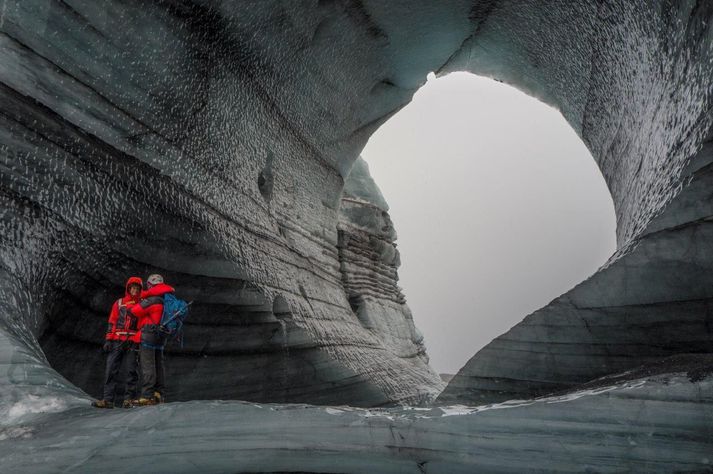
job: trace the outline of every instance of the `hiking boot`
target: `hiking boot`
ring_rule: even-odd
[[[113,403],[109,402],[105,400],[97,400],[91,403],[93,407],[105,409],[113,409],[114,407]]]
[[[155,391],[153,395],[153,397],[157,404],[164,403],[164,400],[160,392],[156,391]]]
[[[140,398],[139,398],[136,404],[138,406],[147,406],[156,405],[157,401],[153,398],[146,398],[142,397]]]

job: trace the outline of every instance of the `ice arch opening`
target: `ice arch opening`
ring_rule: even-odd
[[[615,217],[612,199],[599,169],[582,141],[557,110],[504,84],[468,73],[453,73],[437,79],[433,76],[414,96],[413,100],[384,124],[372,136],[361,154],[385,197],[397,231],[401,262],[399,278],[417,326],[423,333],[433,367],[440,373],[455,374],[475,352],[522,320],[524,316],[540,308],[593,274],[615,251]]]

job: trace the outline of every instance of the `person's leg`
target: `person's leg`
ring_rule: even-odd
[[[165,393],[165,373],[164,358],[164,354],[163,350],[155,350],[156,356],[156,382],[154,387],[154,391],[160,393],[160,401],[163,402]]]
[[[111,349],[107,355],[103,394],[103,401],[113,404],[117,382],[117,378],[120,371],[121,357],[121,352],[118,343],[114,341],[110,344],[112,345]]]
[[[127,388],[126,399],[133,400],[138,399],[140,395],[141,385],[139,378],[138,348],[137,348],[135,343],[132,343],[130,349],[127,354]]]
[[[141,346],[140,353],[140,362],[142,374],[142,384],[141,397],[148,399],[153,397],[153,393],[156,382],[156,375],[155,350],[147,347]]]
[[[125,397],[127,380],[127,372],[128,368],[127,366],[129,359],[125,341],[118,342],[118,370],[115,378],[116,382],[115,385],[114,398],[113,398],[115,406],[121,406]]]

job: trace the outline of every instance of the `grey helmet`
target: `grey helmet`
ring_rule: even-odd
[[[164,280],[161,274],[152,274],[150,275],[149,275],[146,281],[147,285],[149,288],[154,286],[160,283],[164,283]]]

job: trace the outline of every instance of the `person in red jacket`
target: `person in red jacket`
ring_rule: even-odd
[[[163,277],[158,274],[152,274],[147,279],[147,290],[142,292],[140,304],[133,306],[131,311],[139,320],[139,328],[141,332],[140,363],[142,374],[142,386],[141,397],[138,401],[137,405],[153,405],[162,402],[165,385],[164,356],[163,352],[165,341],[165,336],[160,329],[160,324],[163,313],[163,298],[165,294],[174,292],[174,288],[164,283]]]
[[[107,354],[106,367],[102,399],[94,401],[92,405],[98,408],[112,408],[116,405],[125,407],[130,406],[129,398],[136,398],[138,387],[137,355],[140,336],[138,329],[138,319],[129,311],[133,306],[139,303],[143,280],[138,277],[130,277],[125,284],[125,296],[115,301],[110,312],[103,350]],[[129,376],[127,395],[127,372]]]

